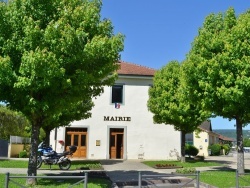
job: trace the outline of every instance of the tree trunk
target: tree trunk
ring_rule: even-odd
[[[185,162],[185,137],[186,133],[183,131],[181,131],[181,162]]]
[[[36,176],[37,174],[37,167],[36,169],[37,163],[37,156],[38,144],[40,129],[40,124],[36,123],[33,126],[32,124],[31,137],[31,148],[29,160],[28,167],[27,175],[30,176]],[[29,185],[36,185],[37,183],[36,178],[27,178],[27,180],[26,184]]]
[[[244,173],[244,158],[243,141],[242,124],[241,120],[239,119],[241,118],[236,118],[236,125],[237,141],[237,169],[239,173]]]
[[[47,146],[51,145],[50,144],[50,135],[51,129],[49,128],[43,128],[43,129],[45,133],[45,140],[44,141]]]

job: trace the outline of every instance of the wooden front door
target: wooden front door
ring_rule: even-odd
[[[122,159],[123,157],[123,138],[124,132],[123,134],[124,130],[122,129],[110,129],[110,158],[113,159]]]
[[[80,131],[68,130],[66,133],[66,149],[69,150],[69,146],[72,145],[78,146],[76,151],[73,155],[73,157],[75,157],[86,158],[87,154],[87,131],[85,132]]]

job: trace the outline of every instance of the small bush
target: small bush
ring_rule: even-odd
[[[211,145],[207,148],[210,149],[211,149],[211,155],[214,156],[219,156],[220,155],[221,145],[219,144],[214,144],[212,145]]]
[[[196,156],[199,152],[198,148],[194,147],[196,146],[190,145],[186,145],[185,148],[185,154],[189,156],[189,157],[192,156]]]
[[[27,153],[28,156],[29,154],[31,149],[31,145],[29,144],[24,144],[24,149]]]
[[[21,151],[19,154],[19,158],[27,158],[28,156],[26,151],[24,150],[25,151]]]
[[[228,155],[229,152],[231,147],[230,146],[229,144],[224,144],[223,146],[222,144],[222,149],[224,149],[225,153],[225,155]]]
[[[196,169],[192,167],[188,167],[186,168],[182,168],[176,169],[176,173],[185,174],[192,174],[196,172]]]

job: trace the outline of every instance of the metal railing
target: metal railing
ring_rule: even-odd
[[[180,188],[184,187],[193,181],[195,181],[194,183],[196,188],[199,188],[200,182],[199,178],[200,174],[200,171],[196,171],[196,174],[172,174],[156,175],[142,175],[140,171],[138,174],[138,187],[141,188],[142,188],[142,179],[145,179],[146,180],[150,178],[152,180],[158,179],[166,177],[192,177],[194,178],[188,179],[188,181],[182,184],[181,183],[179,188]],[[148,180],[149,184],[151,183]],[[179,181],[178,183],[180,183]]]
[[[245,182],[249,183],[250,186],[250,181],[244,177],[246,176],[244,175],[248,175],[249,177],[250,173],[239,173],[237,169],[236,171],[236,188],[239,188],[240,186],[240,179],[244,181]]]
[[[9,188],[9,183],[11,182],[20,187],[21,188],[26,188],[26,187],[15,181],[12,179],[23,178],[33,178],[50,179],[81,179],[81,180],[77,182],[72,185],[69,186],[69,188],[70,188],[83,182],[83,188],[87,188],[88,178],[88,173],[86,172],[85,171],[84,176],[10,176],[10,174],[8,173],[6,173],[5,186],[5,188]]]

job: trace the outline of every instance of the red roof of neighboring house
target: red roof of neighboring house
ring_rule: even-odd
[[[146,76],[154,76],[154,73],[157,71],[154,69],[143,66],[135,64],[122,61],[119,61],[120,65],[120,69],[118,69],[117,73],[120,75],[129,75]]]
[[[226,137],[222,135],[220,135],[219,138],[220,140],[227,141],[232,141],[230,142],[236,141],[232,138]]]
[[[210,120],[207,120],[203,122],[199,127],[200,130],[208,133],[212,133],[218,136],[219,139],[224,141],[228,141],[232,142],[236,140],[233,139],[228,137],[226,137],[222,135],[212,131],[212,127],[211,122]]]

